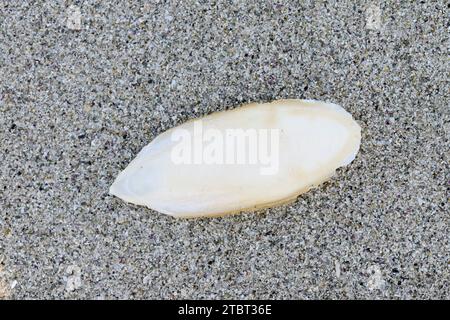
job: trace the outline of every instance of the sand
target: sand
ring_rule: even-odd
[[[450,299],[449,139],[450,135],[448,33],[445,1],[422,2],[308,1],[278,1],[219,1],[212,3],[188,1],[115,2],[109,1],[46,1],[35,5],[30,1],[0,1],[0,297],[12,299],[118,299],[244,298],[249,299]],[[292,204],[251,213],[211,219],[177,220],[142,207],[130,205],[107,194],[111,182],[137,153],[158,134],[185,121],[245,103],[285,98],[316,99],[338,103],[351,113],[362,127],[362,147],[355,161],[328,182],[301,196]]]

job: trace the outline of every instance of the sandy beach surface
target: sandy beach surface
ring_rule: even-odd
[[[88,298],[93,299],[187,298],[262,299],[363,299],[450,298],[450,271],[449,144],[450,131],[448,6],[443,1],[69,1],[0,1],[0,299]],[[129,205],[107,193],[116,176],[144,146],[160,133],[187,120],[252,101],[267,101],[284,98],[316,99],[338,103],[351,113],[362,128],[362,146],[356,159],[328,182],[301,196],[292,204],[251,213],[212,219],[177,220],[139,206]]]

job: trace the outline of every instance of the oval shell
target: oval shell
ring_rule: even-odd
[[[294,200],[299,195],[333,176],[336,169],[353,161],[359,149],[361,136],[360,127],[348,112],[336,104],[307,100],[279,100],[269,103],[253,103],[228,111],[218,112],[194,121],[190,121],[162,133],[143,149],[137,156],[118,176],[110,188],[110,193],[128,202],[146,206],[159,212],[178,217],[215,216],[268,207]],[[254,153],[257,148],[251,149],[251,139],[248,134],[245,147],[246,155],[239,163],[239,156],[227,162],[228,142],[229,132],[258,133],[260,150]],[[180,141],[173,138],[181,132],[192,137],[190,157],[191,161],[174,161],[174,151],[180,147]],[[222,142],[224,147],[222,152],[214,149],[212,161],[206,158],[208,142]],[[207,140],[205,136],[205,132],[214,132]],[[235,152],[240,141],[234,140]],[[262,151],[264,142],[266,145],[264,158]],[[250,153],[256,154],[252,163]],[[200,122],[202,131],[200,135],[198,128]],[[214,162],[220,158],[224,160]],[[198,151],[200,145],[202,150]]]

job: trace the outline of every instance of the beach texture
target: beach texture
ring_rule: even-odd
[[[446,1],[18,1],[0,1],[0,299],[143,299],[221,298],[228,299],[450,299],[450,150],[449,49],[448,10]],[[107,193],[114,179],[147,143],[164,131],[191,119],[250,102],[263,102],[284,98],[313,99],[338,103],[351,113],[362,128],[362,145],[354,162],[338,171],[334,178],[300,197],[293,203],[252,213],[209,219],[178,220],[143,207],[130,205]]]

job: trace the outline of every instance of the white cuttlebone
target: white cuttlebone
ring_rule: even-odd
[[[319,101],[289,99],[260,104],[252,103],[232,110],[214,113],[201,119],[204,131],[210,128],[218,129],[224,134],[226,129],[279,129],[279,171],[273,175],[261,175],[258,166],[252,165],[190,164],[175,164],[171,159],[171,150],[177,142],[171,140],[172,131],[180,128],[193,132],[193,120],[162,133],[143,149],[137,156],[118,176],[110,188],[110,193],[128,202],[146,206],[157,211],[176,217],[217,216],[268,207],[292,201],[299,195],[333,176],[336,169],[353,161],[359,149],[361,137],[361,129],[351,115],[338,105]]]

